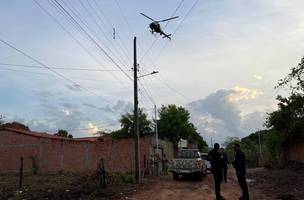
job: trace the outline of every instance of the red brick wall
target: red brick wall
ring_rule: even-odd
[[[105,137],[103,142],[100,142],[100,144],[97,144],[96,155],[100,157],[97,159],[103,158],[105,163],[105,167],[107,171],[113,171],[132,172],[134,168],[134,139],[131,138],[127,139],[114,140],[110,137]],[[141,159],[140,157],[141,169],[145,168],[144,167],[144,158],[148,159],[150,152],[151,139],[148,137],[140,139],[140,145]]]
[[[98,140],[94,142],[60,139],[56,139],[40,137],[35,137],[18,133],[12,131],[0,130],[0,173],[13,172],[18,172],[20,165],[20,157],[24,157],[24,169],[27,173],[33,171],[33,159],[34,159],[40,173],[58,173],[59,171],[80,172],[91,172],[96,170],[99,159],[104,158],[105,170],[114,172],[112,171],[132,172],[134,168],[134,141],[132,138],[128,139],[114,140],[110,137],[106,137],[102,140]],[[143,171],[145,162],[144,158],[149,159],[151,148],[151,137],[140,138],[141,164],[141,168]]]
[[[39,172],[46,173],[56,173],[60,171],[81,172],[81,171],[85,172],[95,170],[97,165],[95,152],[96,145],[92,142],[69,140],[62,140],[46,138],[41,138],[29,136],[9,131],[0,131],[0,172],[18,172],[20,165],[20,157],[24,157],[24,169],[27,173],[33,170],[33,158],[35,161]]]
[[[19,135],[13,132],[5,131],[1,131],[0,134],[0,172],[17,172],[20,166],[20,159],[23,155],[24,159],[24,170],[27,171],[31,171],[32,169],[32,159],[30,158],[34,158],[37,157],[39,150],[39,142],[38,138],[28,137],[24,135]]]
[[[290,161],[295,161],[304,163],[304,143],[300,143],[302,144],[295,144],[289,147],[289,151],[288,158]]]

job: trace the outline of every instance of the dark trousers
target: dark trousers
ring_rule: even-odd
[[[225,168],[224,167],[222,171],[223,171],[222,183],[223,182],[225,182],[226,184],[227,180],[227,169]]]
[[[245,173],[237,173],[237,178],[240,186],[242,190],[243,198],[245,200],[249,200],[248,186],[247,185]]]
[[[222,172],[220,171],[216,172],[213,172],[215,187],[216,200],[221,200],[220,188],[222,177]]]

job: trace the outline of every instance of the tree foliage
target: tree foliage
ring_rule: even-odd
[[[68,131],[61,129],[59,129],[57,133],[53,134],[56,136],[68,138],[73,138],[73,135],[68,133]]]
[[[304,96],[300,94],[292,94],[289,98],[284,98],[280,96],[279,95],[277,99],[279,100],[278,106],[278,110],[275,111],[269,114],[269,117],[267,118],[266,125],[269,128],[271,128],[277,132],[286,134],[286,138],[296,137],[299,138],[304,137]]]
[[[207,147],[206,143],[197,131],[197,130],[193,124],[189,122],[190,118],[190,114],[186,109],[182,107],[178,107],[175,105],[169,105],[167,106],[162,106],[159,112],[158,128],[160,137],[165,138],[167,138],[175,144],[177,144],[178,143],[180,139],[185,139],[193,143],[197,143],[200,149]]]
[[[278,85],[275,87],[278,88],[289,86],[290,90],[290,97],[283,97],[279,95],[276,99],[279,101],[278,106],[278,110],[274,111],[275,112],[270,113],[265,123],[267,127],[272,129],[276,132],[281,134],[285,138],[289,141],[295,139],[304,138],[304,58],[302,58],[300,63],[296,67],[292,68],[290,73],[283,79],[279,80]]]
[[[134,137],[134,124],[133,122],[134,118],[134,114],[132,113],[127,113],[123,115],[122,115],[120,119],[121,129],[114,131],[111,133],[113,138],[117,139],[124,138]],[[140,109],[139,110],[139,129],[140,137],[147,135],[151,135],[152,134],[151,121],[147,119],[147,114],[142,111],[144,110]]]
[[[277,85],[275,88],[289,87],[290,91],[290,95],[287,97],[277,96],[278,104],[278,109],[271,113],[269,113],[265,123],[267,130],[260,131],[253,133],[246,137],[239,140],[235,138],[229,138],[224,144],[226,147],[226,152],[231,159],[233,155],[233,145],[235,142],[239,142],[243,151],[244,151],[247,157],[247,161],[250,166],[255,166],[262,163],[257,162],[260,160],[259,155],[260,148],[261,148],[263,157],[263,163],[270,164],[274,163],[277,165],[279,161],[287,161],[281,158],[286,158],[286,153],[290,144],[303,141],[304,137],[304,58],[302,58],[300,63],[295,67],[292,68],[290,73],[284,78],[279,80]],[[261,141],[261,147],[258,140],[260,134]]]
[[[240,139],[237,137],[227,137],[223,144],[221,145],[225,147],[225,153],[227,154],[229,162],[230,161],[234,160],[234,149],[233,147],[235,143],[240,143]]]
[[[269,158],[269,152],[267,147],[268,143],[268,138],[269,130],[261,130],[263,131],[258,131],[251,134],[241,139],[234,137],[228,137],[223,144],[224,148],[225,146],[225,151],[230,161],[234,160],[234,148],[233,148],[236,143],[240,144],[242,151],[245,153],[246,157],[246,162],[248,167],[256,167],[261,165],[264,164],[264,160]],[[259,141],[259,140],[259,136],[261,140],[261,147]],[[261,156],[260,152],[260,148],[261,148],[262,154]],[[264,159],[263,161],[262,159],[263,157]]]
[[[282,79],[280,79],[276,88],[279,88],[289,86],[290,89],[292,94],[303,94],[304,92],[304,57],[303,57],[300,62],[297,66],[292,68],[290,73],[287,76]]]

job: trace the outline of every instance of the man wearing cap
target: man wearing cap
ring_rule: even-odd
[[[236,171],[238,181],[240,186],[242,190],[242,196],[238,199],[241,200],[249,200],[248,185],[247,187],[246,176],[246,167],[245,158],[245,154],[241,151],[240,146],[237,142],[236,144],[234,144],[235,155],[235,159],[232,163]]]
[[[222,171],[224,166],[223,162],[223,158],[222,160],[221,157],[219,150],[220,147],[218,143],[214,143],[214,148],[210,151],[208,155],[208,159],[210,162],[211,166],[211,170],[214,177],[215,189],[216,200],[225,200],[221,195],[220,191],[220,187],[222,178]]]

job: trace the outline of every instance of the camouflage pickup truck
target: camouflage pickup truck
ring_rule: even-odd
[[[172,172],[174,180],[178,180],[178,179],[180,175],[187,176],[194,176],[197,180],[202,181],[202,178],[206,176],[207,174],[207,170],[205,162],[201,157],[199,150],[195,149],[182,149],[178,152],[178,156],[170,162],[169,168],[169,172]]]

